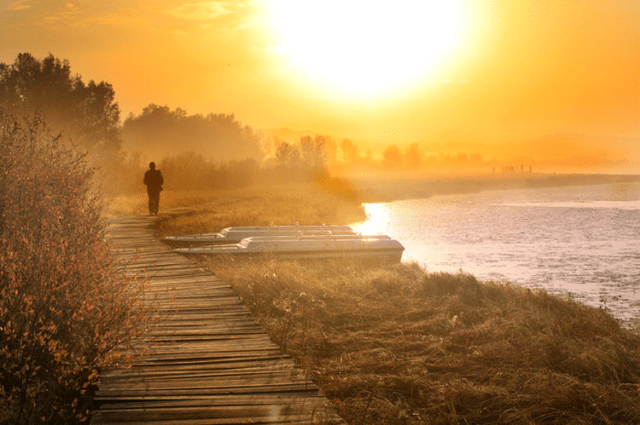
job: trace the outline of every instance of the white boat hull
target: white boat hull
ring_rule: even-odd
[[[384,235],[374,236],[364,236],[353,234],[347,235],[302,235],[294,237],[288,236],[276,236],[272,237],[262,236],[246,238],[236,244],[230,244],[195,246],[184,248],[176,248],[175,251],[186,254],[207,255],[256,256],[261,255],[273,256],[283,259],[314,259],[337,258],[351,258],[372,259],[387,263],[400,262],[404,248],[399,242]]]
[[[314,235],[321,236],[348,235],[354,235],[356,234],[350,226],[342,225],[293,225],[289,226],[259,226],[229,227],[224,229],[217,233],[213,233],[165,237],[163,241],[174,247],[185,247],[220,244],[227,244],[238,243],[242,240],[249,237],[285,237],[310,236]]]

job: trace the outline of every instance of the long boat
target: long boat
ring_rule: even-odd
[[[252,226],[232,227],[224,228],[220,232],[190,235],[173,236],[163,238],[163,241],[174,247],[185,247],[220,244],[229,244],[238,243],[242,240],[248,237],[257,237],[261,236],[268,237],[295,237],[305,235],[331,236],[332,235],[355,235],[354,229],[347,225],[281,225],[277,226]]]
[[[229,244],[205,245],[177,248],[173,250],[185,254],[208,255],[229,255],[241,257],[263,255],[272,256],[283,259],[316,259],[339,258],[354,258],[377,261],[385,263],[396,263],[401,261],[404,248],[401,243],[385,235],[366,236],[355,234],[333,235],[305,235],[301,234],[294,236],[255,236],[244,238],[239,243]]]

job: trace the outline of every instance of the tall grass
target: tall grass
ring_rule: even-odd
[[[400,264],[383,270],[342,262],[299,263],[270,260],[251,262],[200,258],[203,263],[232,285],[277,342],[307,368],[344,418],[351,424],[454,423],[492,424],[533,423],[640,423],[640,337],[637,331],[626,329],[605,310],[588,307],[571,300],[505,283],[480,282],[468,274],[430,273],[415,264]]]
[[[148,214],[148,194],[140,176],[139,183],[139,189],[138,193],[130,194],[106,195],[104,201],[101,206],[101,212],[104,219],[110,219],[127,216]],[[221,197],[220,191],[210,190],[186,191],[162,190],[160,197],[160,212],[171,211],[178,209],[203,205]]]
[[[324,261],[306,262],[280,261],[268,258],[249,260],[203,256],[194,258],[231,284],[277,343],[309,371],[349,424],[517,424],[546,423],[551,424],[640,423],[640,332],[624,327],[605,310],[589,307],[570,299],[501,282],[480,282],[471,275],[430,272],[415,264],[375,267],[351,261]],[[212,231],[231,225],[248,225],[318,221],[330,223],[351,222],[321,201],[309,201],[310,194],[291,191],[279,194],[263,192],[218,200],[197,211],[164,220],[160,226],[163,235]]]
[[[0,257],[0,423],[23,424],[33,423],[72,424],[88,420],[92,397],[101,367],[122,361],[115,349],[130,340],[137,333],[137,325],[143,316],[136,296],[141,287],[136,283],[122,280],[103,238],[104,224],[100,219],[97,201],[91,194],[91,174],[82,155],[47,134],[44,124],[38,120],[20,123],[0,113]]]
[[[176,199],[168,208],[192,205],[180,214],[170,214],[160,221],[158,228],[160,235],[214,232],[230,226],[265,225],[320,224],[346,224],[365,219],[364,209],[354,198],[346,198],[320,185],[301,183],[292,185],[266,186],[254,186],[247,188],[206,192],[207,202],[195,207],[188,196],[182,197],[183,203],[179,204]]]

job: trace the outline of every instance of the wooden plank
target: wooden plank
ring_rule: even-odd
[[[133,363],[128,368],[103,371],[96,399],[100,407],[93,415],[92,424],[126,423],[165,424],[306,423],[344,423],[317,387],[293,361],[272,342],[228,284],[158,241],[154,237],[154,217],[140,216],[114,220],[105,233],[116,257],[121,262],[123,275],[144,277],[149,282],[141,300],[152,307],[158,321],[141,338],[132,344]]]

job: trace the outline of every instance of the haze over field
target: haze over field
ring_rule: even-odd
[[[486,168],[493,164],[533,165],[535,171],[623,172],[636,174],[640,168],[640,6],[637,1],[582,0],[513,1],[509,0],[403,1],[396,2],[255,0],[239,1],[116,0],[104,3],[96,2],[25,0],[1,0],[0,9],[0,63],[12,63],[19,53],[29,52],[40,59],[49,54],[69,60],[75,71],[87,79],[104,80],[113,85],[124,118],[139,115],[150,103],[183,109],[189,114],[223,114],[214,119],[233,119],[281,140],[305,134],[322,134],[334,140],[338,156],[384,155],[392,161],[396,152],[408,158],[450,157],[468,165],[474,162]]]

